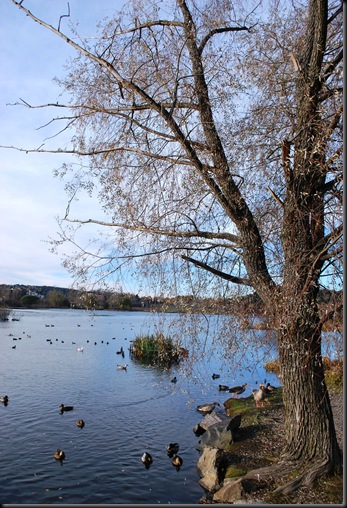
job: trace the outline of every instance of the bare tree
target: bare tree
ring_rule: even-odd
[[[79,55],[70,65],[70,72],[59,82],[71,96],[71,104],[44,104],[68,112],[53,119],[75,129],[70,150],[42,148],[36,151],[59,151],[90,159],[87,169],[82,165],[70,186],[70,201],[61,228],[62,240],[74,241],[70,226],[88,224],[104,226],[108,232],[107,250],[83,251],[65,264],[78,275],[88,277],[90,268],[100,274],[117,270],[128,260],[136,260],[139,267],[151,267],[154,276],[172,269],[183,284],[193,279],[199,288],[198,276],[205,272],[210,289],[240,286],[255,289],[276,328],[280,358],[286,416],[286,449],[277,469],[273,467],[270,474],[300,471],[296,478],[281,487],[286,493],[302,484],[309,485],[320,475],[342,471],[342,455],[337,443],[332,412],[324,375],[321,351],[322,322],[317,297],[326,275],[331,285],[340,276],[342,253],[342,1],[315,0],[265,3],[263,11],[257,11],[257,3],[220,1],[176,0],[157,6],[155,2],[133,1],[117,16],[105,22],[97,42],[69,37],[58,29],[35,17],[21,2],[12,1],[26,14],[74,47]],[[81,188],[91,190],[97,184],[105,213],[105,220],[74,218],[71,214],[73,199]]]

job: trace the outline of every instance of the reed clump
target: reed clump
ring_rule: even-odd
[[[150,363],[165,364],[178,363],[180,360],[188,355],[188,351],[182,347],[170,337],[166,337],[162,332],[158,332],[155,334],[143,336],[139,336],[131,343],[130,350],[130,354],[136,358],[142,360],[147,361]]]

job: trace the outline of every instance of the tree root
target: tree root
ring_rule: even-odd
[[[332,472],[333,466],[329,459],[323,459],[320,461],[313,462],[311,465],[303,463],[299,461],[282,461],[274,465],[248,471],[242,478],[249,479],[267,481],[275,481],[281,478],[291,478],[290,480],[274,489],[273,493],[278,494],[289,495],[301,487],[301,486],[312,487],[315,480]],[[295,478],[292,477],[295,474]]]

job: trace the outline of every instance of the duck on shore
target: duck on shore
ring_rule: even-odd
[[[236,386],[229,388],[229,392],[233,394],[232,397],[236,396],[237,399],[239,397],[237,396],[241,394],[245,391],[245,387],[249,385],[246,383],[245,383],[241,385],[243,386]]]
[[[205,413],[211,413],[214,409],[216,406],[221,407],[221,405],[217,402],[212,402],[214,403],[210,403],[199,405],[195,408],[200,412]]]
[[[270,402],[267,398],[266,395],[266,389],[264,385],[262,384],[260,384],[260,388],[258,389],[254,389],[252,393],[253,393],[253,396],[256,403],[256,407],[265,407],[264,402],[264,401],[270,404]],[[261,403],[261,405],[258,404]]]

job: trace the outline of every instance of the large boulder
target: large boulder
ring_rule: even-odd
[[[254,485],[249,481],[242,478],[226,478],[223,483],[222,487],[218,491],[214,493],[213,498],[213,502],[217,503],[236,504],[245,499],[245,495],[255,490]]]
[[[222,450],[210,447],[204,447],[197,464],[197,470],[200,477],[199,483],[205,491],[214,492],[219,488],[223,480],[223,475],[226,467],[229,463],[230,458],[228,454]]]
[[[227,449],[234,440],[233,432],[239,428],[241,424],[241,415],[236,415],[232,418],[224,417],[215,423],[207,427],[206,431],[202,434],[200,442],[198,448],[210,447],[215,448],[222,449]],[[200,426],[204,425],[204,422],[200,422]]]

